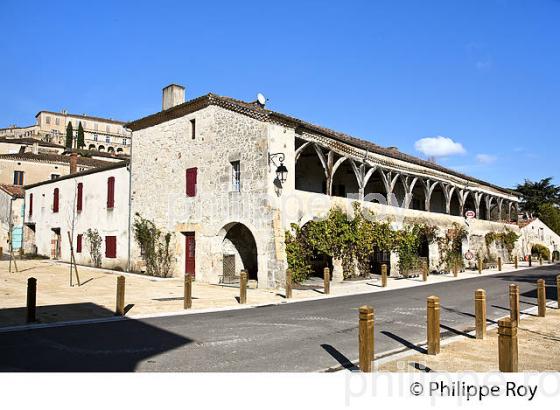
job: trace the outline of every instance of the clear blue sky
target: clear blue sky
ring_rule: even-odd
[[[214,2],[72,1],[49,2],[0,0],[0,126],[31,124],[39,109],[60,110],[131,120],[161,110],[161,88],[172,81],[187,86],[187,99],[211,92],[251,101],[259,91],[269,98],[269,108],[423,157],[414,146],[419,139],[445,136],[463,148],[437,158],[441,164],[504,186],[512,186],[526,178],[537,179],[551,175],[559,185],[560,89],[560,0],[485,0],[313,2],[299,1]]]

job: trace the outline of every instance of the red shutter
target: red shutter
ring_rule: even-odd
[[[82,240],[83,236],[82,234],[78,234],[77,236],[76,251],[77,253],[81,253],[82,251]]]
[[[30,193],[29,198],[29,217],[32,217],[33,211],[33,195],[34,194]]]
[[[77,210],[78,212],[82,211],[83,203],[83,183],[78,183],[77,190]]]
[[[53,213],[55,213],[59,212],[59,189],[57,188],[55,188],[53,194]]]
[[[197,192],[197,168],[190,168],[186,170],[186,195],[189,197],[195,197]]]
[[[105,256],[108,258],[116,258],[116,236],[106,236],[105,239],[106,245],[106,249]]]
[[[107,181],[107,208],[110,209],[114,208],[114,204],[115,184],[115,178],[113,177],[109,177]]]

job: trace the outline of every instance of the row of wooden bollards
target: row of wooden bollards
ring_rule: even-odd
[[[37,303],[37,279],[32,277],[27,280],[27,292],[26,315],[26,320],[28,324],[36,321]],[[122,275],[117,277],[116,298],[115,316],[125,316],[125,300],[126,278]],[[184,280],[184,309],[188,309],[192,308],[192,288],[193,278],[191,274],[186,274]],[[240,289],[239,304],[247,304],[247,291],[248,273],[243,270],[240,274]],[[291,287],[289,291],[291,297]]]
[[[503,318],[498,321],[498,348],[499,370],[503,372],[518,372],[518,345],[517,330],[520,319],[520,295],[519,286],[515,284],[509,284],[510,317]],[[374,324],[374,309],[370,306],[361,306],[359,310],[359,367],[362,372],[371,372],[374,355],[374,338],[373,334]],[[427,301],[427,355],[437,355],[440,351],[440,300],[438,296],[428,296]],[[477,289],[474,294],[475,308],[475,329],[476,339],[484,339],[486,335],[486,292],[482,289]],[[537,284],[538,316],[545,317],[546,311],[546,289],[544,279],[538,279]],[[560,274],[556,278],[558,305],[560,308]]]

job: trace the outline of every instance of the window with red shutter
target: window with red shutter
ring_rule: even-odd
[[[116,236],[106,236],[105,239],[106,250],[105,251],[105,256],[108,258],[116,258],[116,245],[117,247],[116,240]]]
[[[81,212],[82,211],[83,203],[83,183],[78,183],[77,188],[77,202],[76,206],[77,212]]]
[[[107,208],[110,209],[114,208],[114,204],[115,200],[114,198],[115,192],[115,178],[113,177],[109,177],[107,181]]]
[[[32,217],[33,211],[33,195],[34,194],[30,193],[29,198],[29,217]]]
[[[195,197],[197,192],[197,168],[190,168],[186,170],[186,196],[191,197]]]
[[[59,189],[57,188],[55,188],[53,194],[53,213],[58,213],[59,211]]]
[[[83,236],[82,234],[78,234],[77,236],[76,247],[76,251],[77,253],[81,253],[82,251],[82,240]]]

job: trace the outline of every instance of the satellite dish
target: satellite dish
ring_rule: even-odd
[[[260,105],[264,107],[266,103],[266,97],[261,93],[257,93],[257,100]]]

